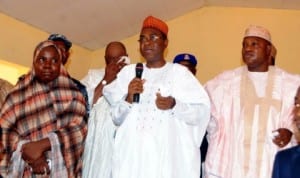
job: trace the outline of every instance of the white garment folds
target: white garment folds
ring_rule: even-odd
[[[206,92],[196,78],[185,68],[177,64],[167,63],[162,68],[147,68],[144,64],[144,70],[141,79],[145,79],[144,90],[140,97],[140,102],[137,104],[130,104],[125,101],[128,89],[128,84],[135,76],[135,65],[125,66],[118,75],[117,79],[112,83],[104,88],[104,95],[111,104],[113,108],[113,116],[115,124],[121,124],[116,133],[113,157],[113,178],[199,178],[200,172],[200,156],[199,147],[202,141],[208,123],[210,108],[210,103]],[[157,91],[166,96],[173,96],[176,100],[176,104],[174,108],[169,110],[161,110],[156,107],[155,102]]]
[[[110,112],[110,106],[102,95],[93,106],[92,104],[94,93],[96,87],[102,79],[105,73],[104,69],[91,69],[81,82],[86,86],[88,93],[90,105],[92,107],[90,111],[90,115],[88,121],[88,133],[85,142],[85,147],[83,157],[83,172],[82,174],[83,178],[111,178],[112,164],[112,155],[113,151],[114,137],[116,126],[113,124]]]

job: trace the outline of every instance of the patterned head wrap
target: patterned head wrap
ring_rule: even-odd
[[[34,62],[36,59],[36,58],[42,50],[43,49],[47,47],[52,46],[55,48],[59,55],[60,59],[62,59],[62,53],[60,49],[59,51],[59,49],[55,44],[53,41],[47,40],[45,41],[43,41],[39,43],[36,47],[34,51],[34,55],[33,56]]]

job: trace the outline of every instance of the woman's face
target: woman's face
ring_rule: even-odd
[[[43,48],[36,56],[33,63],[35,74],[38,80],[43,83],[47,83],[55,79],[59,76],[60,72],[61,62],[62,62],[59,54],[57,50],[54,46],[50,46]]]

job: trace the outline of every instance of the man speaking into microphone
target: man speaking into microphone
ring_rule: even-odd
[[[205,132],[208,123],[210,112],[210,104],[208,96],[202,86],[194,76],[184,67],[180,65],[171,63],[166,61],[163,54],[168,45],[168,27],[166,23],[159,19],[152,16],[148,16],[143,23],[139,38],[140,52],[146,61],[144,64],[128,65],[123,68],[118,75],[116,80],[105,87],[103,93],[113,108],[112,115],[114,123],[119,126],[115,136],[115,143],[112,169],[112,178],[199,178],[200,174],[200,153],[199,148]]]

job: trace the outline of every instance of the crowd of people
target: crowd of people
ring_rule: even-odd
[[[70,76],[64,66],[68,61],[72,44],[63,34],[53,34],[37,45],[34,51],[32,67],[28,73],[20,77],[15,86],[1,80],[0,126],[1,130],[0,159],[0,174],[4,177],[71,177],[98,178],[254,178],[293,178],[299,175],[300,161],[298,141],[300,137],[300,75],[287,73],[275,65],[276,49],[268,30],[260,26],[250,26],[246,29],[242,42],[242,57],[244,65],[232,70],[225,71],[202,85],[195,76],[197,69],[197,59],[193,54],[183,53],[176,55],[171,63],[166,60],[164,54],[169,42],[168,35],[168,25],[159,18],[148,16],[143,21],[138,41],[141,56],[145,59],[144,63],[130,64],[130,59],[124,44],[117,41],[110,42],[106,47],[104,59],[106,66],[102,69],[91,69],[85,77],[80,81]]]

